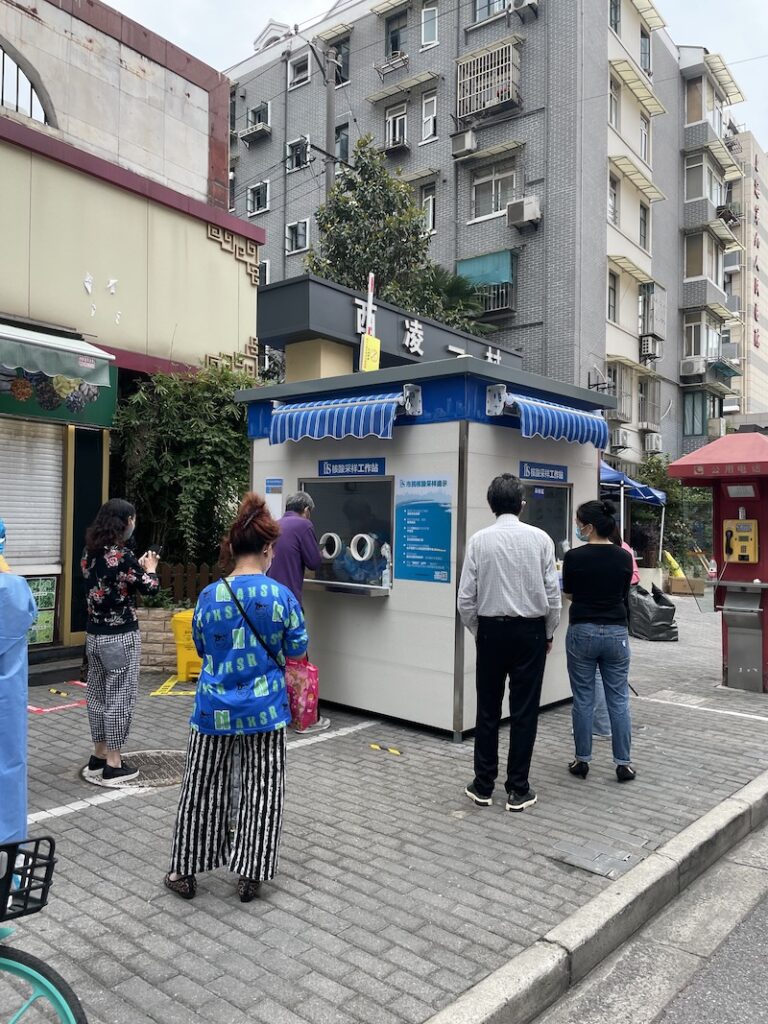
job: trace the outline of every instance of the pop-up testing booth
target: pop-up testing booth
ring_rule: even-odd
[[[304,583],[304,602],[310,635],[310,655],[320,668],[323,699],[460,734],[475,726],[474,644],[456,616],[456,593],[467,538],[494,520],[485,499],[490,480],[502,471],[518,474],[528,490],[523,518],[552,536],[559,560],[572,541],[574,508],[598,494],[599,452],[607,444],[607,424],[600,412],[612,399],[520,371],[469,357],[245,391],[237,397],[247,403],[253,489],[265,493],[275,515],[282,512],[285,496],[299,489],[309,491],[315,502],[313,521],[325,557],[321,569]],[[541,703],[550,704],[571,696],[565,662],[563,623],[548,661]]]

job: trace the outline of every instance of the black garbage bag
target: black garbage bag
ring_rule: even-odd
[[[630,588],[628,601],[629,613],[629,631],[631,636],[649,641],[668,642],[678,640],[678,628],[674,621],[675,605],[659,588],[654,585],[651,594],[640,585]]]

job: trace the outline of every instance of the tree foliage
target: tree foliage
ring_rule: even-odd
[[[669,458],[665,455],[648,455],[640,466],[636,475],[639,481],[666,493],[667,499],[665,518],[664,549],[670,552],[682,566],[700,571],[700,562],[691,553],[697,548],[702,549],[707,559],[711,556],[712,547],[711,494],[707,489],[684,487],[680,480],[669,475]],[[659,510],[640,503],[633,503],[633,521],[641,533],[645,533],[657,547],[660,518]]]
[[[155,374],[118,408],[113,434],[124,465],[126,497],[137,506],[139,546],[162,543],[164,561],[214,562],[221,538],[231,519],[240,497],[248,487],[250,458],[246,426],[246,407],[233,399],[236,390],[254,386],[253,378],[241,372],[208,368],[193,374]]]
[[[340,175],[327,201],[316,213],[320,242],[309,254],[306,265],[312,273],[358,291],[366,291],[369,272],[375,273],[377,295],[418,315],[429,317],[456,328],[478,334],[490,333],[494,328],[477,320],[482,311],[482,304],[472,283],[437,266],[429,259],[429,237],[424,230],[423,212],[416,202],[410,185],[387,171],[384,156],[375,147],[372,136],[364,136],[356,145],[353,158],[355,168]]]

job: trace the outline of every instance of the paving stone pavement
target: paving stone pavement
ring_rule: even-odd
[[[565,769],[572,752],[569,706],[543,713],[531,776],[540,803],[522,815],[473,807],[462,793],[472,774],[472,743],[453,744],[448,737],[331,708],[332,730],[310,740],[290,739],[285,827],[279,876],[252,905],[241,905],[234,894],[234,877],[223,871],[199,877],[198,898],[187,904],[162,888],[178,791],[175,785],[83,805],[83,801],[110,794],[80,781],[78,773],[88,753],[88,727],[83,708],[30,716],[30,811],[58,811],[35,822],[30,831],[56,837],[59,859],[50,904],[44,912],[21,922],[13,943],[52,962],[80,994],[92,1024],[364,1024],[419,1024],[530,944],[713,806],[768,768],[768,704],[763,696],[719,689],[719,620],[687,598],[678,600],[681,642],[674,644],[633,643],[633,753],[639,779],[629,786],[616,784],[608,744],[600,742],[588,781],[574,779]],[[129,745],[132,750],[184,749],[191,697],[151,695],[159,678],[146,677]],[[33,702],[46,707],[47,689],[36,688]],[[401,750],[400,756],[371,749],[374,742]]]

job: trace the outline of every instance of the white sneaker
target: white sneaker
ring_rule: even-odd
[[[302,730],[294,729],[294,730],[298,736],[306,736],[325,731],[330,728],[331,722],[329,718],[320,716],[316,722]]]

